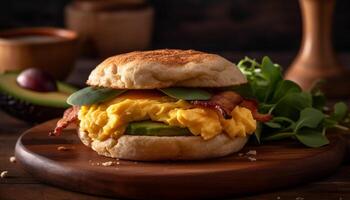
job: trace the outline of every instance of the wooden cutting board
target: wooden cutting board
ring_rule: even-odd
[[[49,137],[47,132],[55,126],[55,119],[39,125],[25,132],[18,140],[16,147],[16,156],[18,161],[28,172],[41,181],[67,189],[91,194],[134,199],[174,199],[236,197],[240,195],[256,193],[300,184],[326,176],[335,171],[343,160],[345,152],[345,142],[336,136],[332,137],[330,145],[316,149],[306,148],[297,143],[287,142],[270,143],[259,146],[248,145],[241,151],[242,155],[237,153],[227,157],[203,161],[173,162],[138,162],[117,160],[100,156],[82,144],[79,140],[74,129],[67,130],[59,137]],[[256,150],[257,156],[250,155],[250,160],[245,153],[250,150]],[[57,150],[61,145],[69,149],[62,151]],[[112,166],[103,166],[107,161],[112,161]],[[257,161],[252,161],[254,157]]]

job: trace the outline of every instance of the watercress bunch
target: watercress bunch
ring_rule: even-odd
[[[327,128],[333,128],[348,129],[341,125],[348,113],[348,108],[345,103],[339,102],[334,105],[333,112],[327,114],[326,99],[323,93],[316,87],[309,92],[304,91],[293,81],[283,79],[281,66],[272,62],[269,57],[264,57],[261,63],[247,57],[237,63],[239,68],[247,78],[248,83],[234,88],[233,89],[246,97],[250,97],[258,100],[260,113],[268,113],[274,115],[273,119],[268,122],[263,123],[259,122],[258,127],[255,133],[255,137],[259,143],[264,141],[279,140],[287,138],[292,138],[297,140],[309,147],[320,147],[329,143],[326,133]]]

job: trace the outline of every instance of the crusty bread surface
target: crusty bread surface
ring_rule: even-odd
[[[163,50],[143,51],[137,51],[114,56],[107,59],[96,67],[91,73],[87,81],[88,85],[99,87],[103,87],[119,89],[150,89],[170,87],[223,87],[243,84],[247,82],[246,78],[234,64],[219,55],[206,53],[198,51],[190,50],[162,49]]]
[[[79,137],[86,146],[90,147],[99,154],[104,156],[122,159],[138,161],[150,161],[173,160],[197,160],[221,157],[241,150],[248,140],[248,137],[238,137],[234,139],[229,138],[226,134],[220,134],[214,138],[209,140],[204,140],[199,136],[139,136],[123,135],[117,140],[112,138],[102,141],[96,140],[92,140],[85,131],[78,130]]]

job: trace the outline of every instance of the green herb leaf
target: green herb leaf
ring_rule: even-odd
[[[323,110],[326,105],[326,98],[324,94],[322,93],[315,93],[317,94],[313,94],[312,97],[312,102],[313,100],[312,106],[317,109],[319,110]]]
[[[267,137],[264,137],[263,140],[266,141],[270,141],[279,140],[292,137],[293,136],[295,136],[295,133],[293,132],[278,132],[280,133],[276,133],[271,135]]]
[[[244,96],[246,98],[254,98],[254,95],[250,84],[243,84],[241,85],[233,86],[225,89],[230,90],[232,90],[236,92],[242,96]]]
[[[296,138],[302,143],[307,146],[312,147],[320,147],[329,143],[328,139],[327,138],[324,133],[325,129],[321,132],[318,127],[324,118],[324,114],[320,111],[314,108],[305,108],[305,109],[301,111],[300,118],[297,122],[296,125],[294,132],[296,134]]]
[[[332,114],[331,115],[331,119],[332,119],[339,122],[339,121],[343,120],[346,116],[348,112],[348,106],[343,102],[339,102],[334,105],[334,110]]]
[[[256,139],[258,143],[261,143],[261,137],[262,127],[262,123],[258,122],[257,125],[257,127],[254,133]]]
[[[268,126],[268,127],[275,128],[275,129],[282,128],[282,125],[280,123],[272,122],[265,122],[264,124]]]
[[[293,130],[295,126],[295,122],[292,120],[288,118],[284,117],[274,117],[271,121],[263,123],[266,125],[270,127],[275,129],[279,129],[283,131],[281,132],[291,131]]]
[[[294,132],[296,132],[300,129],[304,127],[312,128],[316,128],[321,123],[324,118],[324,114],[320,111],[314,108],[309,107],[311,108],[306,108],[301,111],[300,113],[300,117],[298,121],[296,123]]]
[[[288,94],[284,97],[277,103],[271,109],[269,112],[273,114],[275,116],[280,116],[287,117],[293,120],[299,119],[298,118],[301,110],[308,107],[312,107],[312,98],[310,93],[302,92],[300,93],[290,93]]]
[[[273,63],[269,57],[265,56],[264,56],[262,60],[261,68],[261,72],[265,77],[269,77],[268,79],[272,80],[271,81],[271,83],[276,82],[283,79],[282,76],[281,69],[279,65]]]
[[[123,93],[128,90],[121,90],[106,88],[102,88],[86,87],[74,93],[68,97],[67,102],[68,104],[73,105],[89,105],[103,102],[111,99]]]
[[[323,121],[323,126],[326,128],[331,128],[337,125],[338,123],[338,122],[334,120],[329,118],[325,118],[324,123]]]
[[[283,80],[282,76],[281,69],[279,66],[274,64],[270,59],[270,58],[265,56],[262,61],[261,68],[261,73],[265,78],[268,82],[267,89],[265,92],[264,102],[268,102],[267,101],[272,94],[273,94],[276,87],[279,81]]]
[[[205,90],[196,88],[185,88],[177,87],[174,87],[170,88],[165,88],[159,89],[160,91],[169,96],[176,99],[189,100],[209,100],[212,96],[212,94]]]
[[[313,107],[322,111],[326,105],[326,98],[324,94],[320,89],[320,85],[324,83],[324,81],[318,81],[313,87],[311,90],[311,93],[313,101],[312,105]]]
[[[288,94],[293,93],[299,93],[302,91],[300,87],[300,86],[293,82],[289,80],[283,80],[278,83],[278,84],[275,91],[274,90],[273,96],[271,102],[275,103],[277,102],[281,99]]]
[[[253,95],[262,103],[266,103],[267,100],[270,99],[275,89],[279,82],[283,80],[280,66],[273,63],[270,58],[265,56],[263,59],[261,65],[254,60],[247,57],[240,61],[237,65],[242,72],[248,79],[248,85],[250,85]]]
[[[314,148],[323,146],[330,143],[329,142],[329,141],[323,132],[313,129],[307,128],[303,128],[305,129],[300,129],[296,135],[296,137],[300,142],[309,147],[313,147]]]
[[[246,77],[247,78],[251,93],[259,102],[263,102],[265,98],[268,87],[270,82],[269,79],[269,73],[265,71],[263,75],[261,68],[262,66],[254,60],[251,59],[247,57],[244,58],[244,59],[240,61],[237,65],[242,72]]]

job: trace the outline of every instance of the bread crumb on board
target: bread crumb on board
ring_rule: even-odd
[[[256,156],[257,155],[257,151],[255,150],[250,150],[245,154],[248,155],[252,155]]]
[[[56,150],[61,151],[67,151],[73,149],[65,146],[60,146],[56,148],[58,149]]]
[[[16,163],[16,159],[15,156],[11,156],[9,159],[10,162],[12,163]]]
[[[257,159],[253,157],[248,157],[248,159],[252,162],[256,161]]]
[[[106,162],[104,162],[103,161],[102,166],[110,166],[114,165],[114,162],[110,161]]]
[[[7,178],[8,176],[8,171],[2,171],[0,175],[1,178]]]
[[[98,162],[94,162],[91,160],[89,160],[89,163],[93,166],[97,165],[98,166],[102,166],[107,167],[117,165],[121,164],[120,163],[119,161],[114,161]]]
[[[257,161],[256,157],[252,157],[257,155],[257,151],[255,150],[249,150],[248,152],[244,153],[238,153],[239,158],[240,157],[244,157],[248,159],[248,160],[252,162]]]

